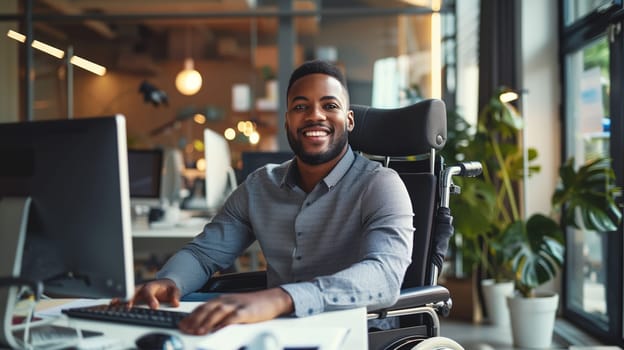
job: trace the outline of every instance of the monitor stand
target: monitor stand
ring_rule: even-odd
[[[3,243],[0,249],[0,315],[2,324],[0,326],[0,347],[18,348],[18,345],[13,336],[12,331],[12,319],[18,286],[23,284],[19,277],[21,266],[23,249],[26,235],[26,229],[31,200],[31,197],[21,198],[13,198],[5,197],[0,199],[0,231],[3,237]]]

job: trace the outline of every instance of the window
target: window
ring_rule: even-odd
[[[624,107],[621,102],[624,97],[624,92],[622,88],[624,47],[620,20],[616,14],[621,7],[621,1],[562,1],[565,22],[561,44],[563,52],[564,110],[564,159],[574,157],[577,165],[598,156],[611,157],[617,185],[622,186],[624,173],[622,168],[624,159],[622,153],[624,143],[622,129]],[[622,322],[623,299],[622,290],[622,229],[621,224],[617,232],[596,232],[568,228],[566,234],[566,264],[563,307],[565,316],[580,327],[606,342],[622,345],[624,341]]]

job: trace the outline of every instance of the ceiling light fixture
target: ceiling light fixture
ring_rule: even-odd
[[[187,53],[184,62],[184,69],[177,74],[175,81],[175,85],[178,91],[183,94],[188,96],[196,94],[201,89],[202,83],[202,76],[194,67],[194,62],[192,58],[192,52],[191,29],[187,29],[186,38],[186,47]]]
[[[202,85],[202,79],[201,75],[198,71],[194,69],[194,63],[191,58],[187,58],[184,62],[184,69],[177,74],[175,81],[175,85],[179,92],[185,95],[193,95],[197,93],[200,89]]]
[[[78,56],[68,53],[69,62],[72,64],[82,68],[97,75],[102,76],[106,74],[106,68],[100,65]],[[55,57],[61,59],[65,56],[65,52],[62,50],[50,45],[34,39],[31,44],[32,47]],[[26,36],[18,32],[9,29],[6,36],[17,41],[24,43],[26,42]]]
[[[64,51],[52,46],[37,40],[33,40],[31,44],[32,47],[60,59],[64,57]],[[12,30],[8,30],[7,37],[11,38],[19,42],[24,43],[26,42],[26,36],[18,32]]]
[[[12,30],[8,30],[7,35],[8,37],[23,43],[26,41],[26,36],[20,33],[16,32]]]
[[[97,75],[102,76],[106,74],[106,68],[100,65],[85,59],[75,55],[71,57],[70,62],[71,63],[77,66],[93,73]]]
[[[513,91],[509,90],[511,91],[506,91],[500,94],[499,96],[499,100],[504,103],[507,103],[512,102],[519,99],[519,94],[515,91]]]
[[[32,47],[55,57],[61,59],[64,57],[64,51],[55,47],[52,46],[44,43],[37,40],[33,40],[32,45]]]

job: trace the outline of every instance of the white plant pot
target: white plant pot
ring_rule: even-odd
[[[511,296],[507,298],[512,329],[513,343],[515,347],[538,349],[550,348],[552,342],[552,338],[556,313],[558,306],[559,298],[558,294],[550,293],[552,294],[541,294],[534,298],[525,298],[519,295]]]
[[[486,279],[481,281],[481,285],[486,309],[488,317],[489,323],[496,326],[506,326],[510,323],[508,307],[506,298],[513,295],[514,288],[514,284],[512,281],[506,282],[501,282],[497,283],[494,279]]]

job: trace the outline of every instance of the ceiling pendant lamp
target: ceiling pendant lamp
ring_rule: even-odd
[[[175,86],[179,92],[185,95],[193,95],[197,93],[200,89],[202,85],[202,76],[198,71],[194,69],[194,63],[192,58],[186,58],[184,62],[184,69],[177,74],[175,81]]]
[[[186,58],[184,61],[184,69],[177,74],[175,81],[175,86],[180,93],[188,96],[196,94],[200,89],[202,85],[202,76],[194,67],[194,62],[192,58],[192,28],[188,27],[186,31]]]

